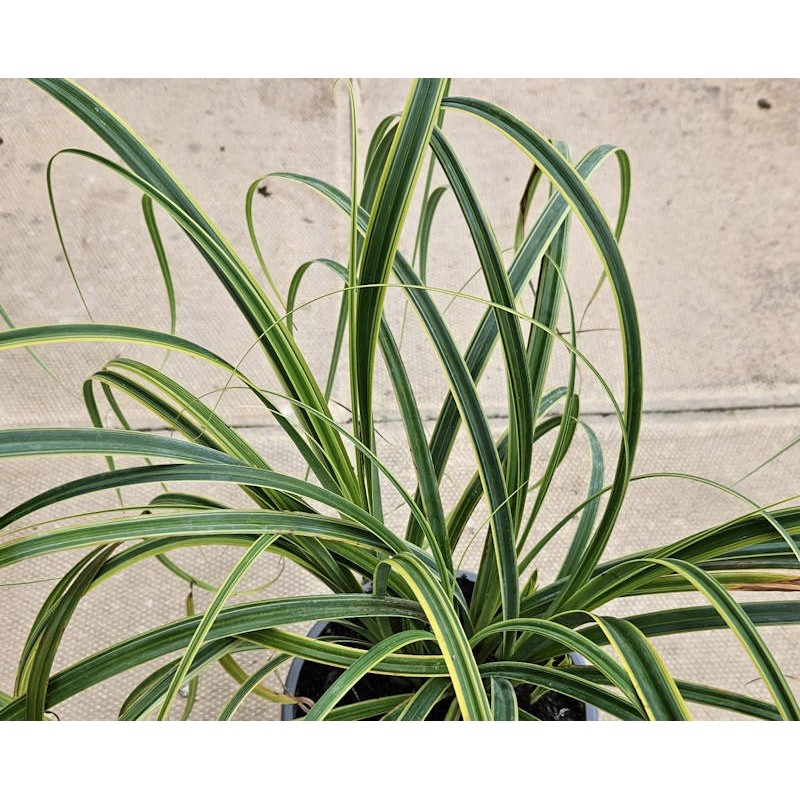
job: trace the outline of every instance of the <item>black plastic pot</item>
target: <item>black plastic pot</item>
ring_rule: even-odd
[[[306,663],[305,659],[296,658],[292,660],[285,684],[285,690],[287,694],[295,697],[301,671]],[[299,708],[298,704],[287,704],[281,706],[281,721],[290,721],[296,719]],[[315,639],[320,637],[328,624],[327,620],[315,623],[308,634],[309,637]]]
[[[303,659],[296,658],[291,663],[286,682],[286,691],[289,695],[296,696],[302,669],[307,662]],[[286,721],[294,720],[298,716],[299,708],[296,704],[288,704],[281,707],[281,720]],[[329,624],[327,621],[320,621],[313,626],[308,635],[312,638],[319,638]],[[598,721],[598,708],[586,704],[585,709],[585,721]],[[576,664],[586,664],[587,662],[578,653],[572,653],[571,657]],[[462,577],[474,582],[475,578],[475,573],[460,573],[458,577]]]

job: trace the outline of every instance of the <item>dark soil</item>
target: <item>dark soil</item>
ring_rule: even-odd
[[[533,703],[529,702],[531,686],[519,685],[515,691],[519,708],[544,721],[582,721],[586,719],[586,706],[582,702],[555,692],[548,692]],[[341,699],[339,706],[356,702],[415,691],[420,683],[411,679],[384,675],[367,674]],[[297,686],[287,688],[295,697],[305,697],[316,701],[342,673],[342,669],[305,660],[300,671]],[[340,622],[329,622],[322,633],[322,637],[338,637],[353,639],[353,630]],[[427,719],[437,721],[443,720],[452,700],[452,696],[442,700],[433,708]],[[459,575],[458,581],[468,602],[472,593],[473,583],[469,576]],[[297,718],[305,715],[296,704],[292,708]]]

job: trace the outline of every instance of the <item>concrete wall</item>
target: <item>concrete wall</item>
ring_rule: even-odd
[[[634,170],[631,206],[622,244],[637,299],[645,353],[647,411],[636,471],[684,471],[732,484],[798,435],[800,235],[797,225],[799,83],[785,80],[492,80],[454,80],[452,93],[482,97],[508,108],[548,136],[568,141],[576,158],[600,142],[624,146]],[[248,239],[242,202],[249,182],[278,169],[309,173],[346,188],[349,180],[348,115],[345,89],[320,81],[88,80],[81,82],[134,127],[194,195],[255,271],[258,267]],[[55,102],[29,83],[0,81],[0,301],[17,325],[87,319],[52,223],[45,181],[47,159],[64,147],[86,148],[109,156],[108,149]],[[94,319],[164,328],[168,321],[166,301],[133,188],[79,156],[63,155],[54,165],[55,198],[73,268]],[[64,389],[19,350],[0,355],[0,422],[4,427],[87,424],[79,392],[82,380],[120,350],[119,346],[67,346],[38,349]],[[255,195],[254,214],[259,239],[282,292],[302,261],[323,255],[346,259],[347,222],[318,198],[278,178],[268,178],[267,196]],[[138,631],[182,613],[184,586],[163,569],[141,568],[138,587],[114,578],[86,600],[66,635],[57,667],[115,638],[115,631]],[[611,547],[612,555],[667,540],[746,510],[741,502],[684,480],[660,479],[634,485]],[[163,231],[178,292],[178,332],[236,361],[253,345],[232,304],[178,230],[164,218]],[[528,174],[525,160],[512,145],[474,120],[450,112],[445,128],[478,189],[502,247],[511,247],[516,207]],[[680,676],[765,695],[733,635],[720,632],[681,642],[667,636],[656,644]],[[444,199],[431,243],[430,284],[458,290],[477,267],[454,199]],[[0,586],[7,614],[0,638],[0,689],[10,689],[16,659],[34,613],[52,583]],[[2,463],[3,508],[60,480],[102,467],[102,460],[60,459]],[[587,313],[580,345],[617,389],[621,380],[615,312],[607,288]],[[403,336],[421,406],[428,419],[437,412],[443,389],[439,367],[411,313]],[[384,115],[401,109],[408,83],[401,80],[359,80],[356,85],[363,158],[369,133]],[[314,367],[324,372],[339,299],[326,298],[297,313],[298,335]],[[260,412],[235,392],[227,393],[220,409],[258,442],[276,465],[290,467],[291,453]],[[797,493],[799,453],[791,450],[735,488],[762,504]],[[599,266],[582,231],[574,230],[569,271],[575,306],[582,311],[599,276]],[[116,681],[58,709],[64,717],[112,717],[132,682]],[[554,520],[586,490],[586,458],[578,452],[567,460],[543,520]],[[383,456],[405,474],[404,439],[385,378],[379,388]],[[580,386],[584,408],[612,457],[618,437],[603,394],[587,372]],[[198,392],[221,387],[220,374],[185,358],[170,356],[169,371]],[[800,675],[797,633],[777,627],[764,633],[788,674]],[[197,715],[212,715],[234,687],[224,675],[211,672],[202,685]],[[507,405],[496,362],[482,383],[482,399],[501,430]],[[616,213],[617,174],[610,162],[591,183],[611,217]],[[458,299],[447,315],[465,343],[482,308]],[[70,562],[72,557],[12,570],[5,582],[48,579]],[[219,581],[236,554],[225,551],[187,565]],[[466,449],[457,459],[446,490],[453,495],[473,469]],[[320,271],[301,293],[305,301],[336,288],[336,282]],[[268,591],[295,590],[302,579],[288,567]],[[243,367],[269,385],[269,373],[251,352]],[[388,311],[398,330],[404,308],[398,293],[390,292]],[[131,423],[144,430],[158,423],[131,405]],[[266,562],[249,586],[270,580],[281,565]],[[271,716],[273,710],[251,700],[241,716]],[[345,401],[347,384],[339,380],[334,394]],[[477,279],[465,291],[484,295]],[[125,501],[147,500],[147,494],[128,494]]]

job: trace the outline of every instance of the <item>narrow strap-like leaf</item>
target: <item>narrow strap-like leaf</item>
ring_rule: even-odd
[[[496,721],[518,721],[519,717],[517,702],[512,684],[506,678],[490,678],[491,690],[491,703],[493,719]]]
[[[727,623],[713,606],[692,606],[667,609],[628,616],[624,618],[639,629],[648,638],[660,636],[727,628]],[[762,601],[753,603],[741,603],[740,608],[757,627],[800,624],[800,601]],[[533,647],[521,647],[517,657],[526,660],[544,660],[563,654],[567,650],[561,645],[557,645],[540,639]],[[580,629],[581,636],[597,644],[604,644],[608,641],[602,629],[595,624]],[[574,622],[579,625],[583,619],[583,612],[579,612]],[[563,619],[569,621],[570,613],[565,612]]]
[[[690,682],[683,680],[676,680],[676,684],[682,696],[686,701],[720,709],[726,711],[766,720],[781,720],[780,714],[774,705],[757,699],[719,688]],[[603,681],[608,680],[598,670],[591,676],[596,680]],[[587,674],[590,668],[581,667],[581,674]]]
[[[100,157],[87,154],[132,182],[158,202],[164,204],[167,211],[175,216],[229,293],[258,337],[282,383],[289,393],[328,416],[329,412],[311,371],[283,325],[277,324],[279,315],[241,259],[196,202],[156,156],[129,126],[100,101],[74,82],[58,79],[37,79],[33,82],[60,102],[105,141],[130,168],[130,172]],[[312,423],[301,415],[301,419],[317,431],[335,461],[340,464],[347,457],[340,440],[337,446],[333,432]]]
[[[78,604],[85,594],[98,571],[109,557],[115,546],[100,548],[93,558],[76,576],[56,605],[52,607],[45,620],[31,656],[30,668],[26,672],[25,692],[26,702],[26,719],[31,720],[41,720],[44,716],[50,671],[55,660],[61,640],[68,624]]]
[[[0,458],[7,457],[40,456],[64,454],[98,454],[137,455],[170,458],[198,463],[211,463],[243,466],[240,461],[217,450],[191,443],[143,432],[86,428],[27,428],[0,430]]]
[[[337,706],[326,715],[327,721],[347,721],[364,720],[379,716],[385,719],[393,719],[392,714],[403,707],[410,695],[405,693],[370,699],[350,704]]]
[[[89,566],[104,549],[100,547],[94,549],[66,571],[50,592],[40,608],[29,631],[19,659],[14,686],[14,694],[19,695],[25,692],[30,671],[33,662],[32,658],[50,617],[57,609],[69,591],[71,585]]]
[[[716,579],[695,565],[675,559],[651,559],[655,563],[659,563],[669,567],[683,576],[705,595],[740,641],[758,671],[784,719],[800,721],[800,706],[778,664],[750,618],[744,612],[739,605]]]
[[[166,718],[173,700],[184,681],[195,656],[198,652],[223,605],[244,575],[256,560],[278,537],[278,533],[265,533],[254,542],[231,571],[215,594],[197,626],[189,643],[171,679],[170,684],[163,699],[158,716],[159,721]]]
[[[155,216],[152,198],[145,194],[142,198],[142,208],[145,221],[159,266],[167,296],[169,312],[169,332],[175,334],[177,321],[176,300],[171,270]]]
[[[450,676],[463,717],[467,720],[491,720],[490,704],[478,672],[478,668],[467,638],[450,601],[445,594],[441,586],[417,559],[409,558],[403,553],[384,562],[386,568],[397,570],[407,582],[424,610],[440,648]]]
[[[390,275],[404,222],[445,90],[444,80],[422,79],[413,83],[377,188],[360,256],[358,275],[359,290],[355,307],[351,309],[350,320],[352,331],[350,356],[357,394],[352,400],[360,428],[359,439],[370,449],[374,449],[374,441],[372,400],[374,361],[378,340],[379,323],[386,289],[382,286]],[[373,494],[376,490],[372,466],[359,459],[368,486],[368,501],[374,504]]]
[[[393,542],[403,550],[406,546],[402,540],[362,508],[327,490],[305,481],[278,473],[223,460],[218,465],[198,464],[168,464],[119,470],[84,477],[47,491],[34,497],[8,512],[1,520],[4,525],[56,502],[105,489],[155,482],[203,481],[226,482],[274,488],[324,503]],[[162,447],[162,443],[169,445],[183,445],[179,440],[147,434],[112,431],[104,431],[108,434],[125,433],[126,437],[110,436],[98,444],[77,442],[76,449],[63,452],[98,452],[131,453],[168,457],[193,456],[198,463],[207,449],[193,444],[188,453],[181,447]],[[147,436],[150,441],[129,443],[127,437]],[[0,451],[2,451],[4,432],[0,432]],[[38,433],[47,429],[36,429],[31,433]],[[44,446],[39,440],[34,445]],[[247,511],[234,512],[246,515]],[[82,445],[91,449],[83,451]]]
[[[0,568],[38,556],[86,546],[115,542],[126,542],[144,538],[159,538],[189,533],[199,540],[221,533],[237,535],[257,534],[266,531],[284,532],[288,535],[302,535],[340,540],[372,549],[377,548],[389,554],[394,550],[374,534],[359,526],[321,515],[253,509],[248,511],[226,510],[171,514],[162,514],[144,517],[124,518],[45,532],[0,545]],[[392,534],[401,549],[405,549],[406,545]]]
[[[208,361],[242,380],[268,410],[296,445],[323,485],[339,488],[329,472],[330,461],[322,450],[313,451],[269,400],[263,391],[232,365],[211,351],[191,341],[165,333],[131,326],[102,324],[85,324],[77,323],[36,326],[0,332],[0,349],[38,344],[83,341],[119,341],[157,346],[187,353],[197,358]],[[334,430],[339,430],[331,419],[297,402],[296,407]],[[328,462],[317,469],[320,460],[318,453]]]
[[[66,149],[60,152],[76,155],[96,162],[123,178],[162,206],[183,229],[228,290],[245,318],[250,324],[281,383],[290,397],[317,411],[319,416],[309,416],[303,410],[297,414],[300,422],[320,444],[344,492],[355,499],[359,494],[352,467],[342,441],[327,423],[332,416],[314,376],[281,318],[243,262],[197,205],[132,131],[98,101],[75,84],[61,81],[40,81],[40,85],[56,96],[99,133],[133,168],[133,172],[99,155],[78,149]]]
[[[638,629],[626,620],[603,616],[596,617],[598,624],[604,631],[632,682],[649,718],[653,720],[682,720],[689,719],[689,712],[677,686],[656,651]]]
[[[548,328],[554,328],[557,322],[561,295],[566,294],[569,303],[570,339],[573,349],[577,346],[573,303],[564,275],[567,264],[567,248],[570,219],[567,215],[544,255],[540,271],[533,314],[533,318]],[[572,441],[579,414],[579,400],[574,390],[576,375],[576,356],[574,350],[569,353],[569,366],[561,424],[546,467],[539,484],[531,511],[523,532],[518,538],[518,551],[522,552],[532,527],[546,498],[557,468],[561,464]],[[534,403],[538,405],[544,389],[552,353],[554,340],[544,328],[532,325],[527,348],[527,371],[530,377],[530,389]],[[569,150],[564,145],[563,152],[566,159],[569,155]]]
[[[571,539],[568,550],[558,574],[557,578],[566,577],[574,571],[588,541],[599,509],[600,497],[596,496],[602,487],[604,475],[604,464],[602,447],[594,430],[581,420],[581,426],[585,433],[590,447],[591,469],[587,493],[587,497],[593,498],[583,509],[576,529]]]
[[[420,721],[426,719],[432,709],[451,686],[450,680],[445,677],[433,677],[424,682],[396,718],[399,721]]]

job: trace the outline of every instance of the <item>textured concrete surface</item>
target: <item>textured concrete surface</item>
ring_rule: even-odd
[[[453,93],[483,97],[507,107],[549,136],[568,140],[576,157],[598,143],[625,146],[634,167],[631,206],[622,244],[636,295],[645,351],[647,413],[636,471],[685,471],[732,483],[785,446],[798,431],[800,273],[797,219],[799,82],[774,80],[551,80],[454,80]],[[344,187],[348,182],[348,113],[344,90],[331,82],[86,80],[84,84],[133,126],[188,188],[255,270],[242,204],[249,182],[277,169],[307,172]],[[17,325],[86,319],[51,221],[45,178],[47,159],[67,146],[109,154],[104,145],[40,90],[21,81],[0,81],[0,301]],[[168,322],[166,301],[134,189],[76,155],[62,155],[53,168],[56,205],[73,268],[94,318],[164,328]],[[95,345],[38,349],[65,389],[44,375],[24,351],[0,354],[0,426],[87,424],[80,397],[81,382],[121,348]],[[347,222],[322,200],[284,181],[268,177],[253,206],[258,237],[283,292],[297,266],[315,256],[346,258]],[[72,662],[122,633],[133,633],[182,614],[186,586],[159,567],[140,567],[137,583],[115,577],[87,598],[67,632],[56,666]],[[744,510],[737,500],[685,481],[660,479],[634,484],[609,551],[612,556],[686,534]],[[253,342],[226,296],[175,227],[163,218],[162,229],[178,291],[178,331],[236,362]],[[512,245],[515,208],[528,175],[525,160],[510,143],[462,114],[449,113],[445,127],[494,223],[502,248]],[[679,676],[763,695],[755,673],[732,634],[719,632],[695,637],[664,637],[656,645]],[[455,200],[445,197],[433,229],[429,271],[431,285],[458,290],[477,267]],[[0,464],[3,486],[0,510],[59,481],[102,468],[102,459],[50,459],[46,465],[29,460]],[[0,642],[0,688],[8,689],[27,628],[52,582],[0,587],[6,611]],[[617,389],[621,374],[613,306],[604,290],[587,315],[580,345]],[[441,372],[412,313],[408,315],[403,342],[422,409],[429,417],[437,412],[442,390]],[[291,454],[257,409],[232,390],[219,407],[281,467],[291,468]],[[297,313],[298,335],[315,369],[324,371],[338,300],[328,297]],[[800,452],[790,451],[736,488],[761,503],[796,494]],[[362,137],[385,115],[401,108],[408,84],[393,79],[357,82]],[[109,718],[145,671],[100,688],[57,709],[66,718]],[[587,464],[578,446],[561,469],[558,488],[543,510],[543,523],[556,520],[585,490]],[[575,229],[568,272],[577,310],[582,311],[600,273],[586,236]],[[385,379],[379,388],[383,456],[410,480],[401,431]],[[582,376],[582,405],[611,455],[616,439],[606,400],[589,375]],[[187,358],[170,356],[169,372],[198,392],[222,387],[224,376]],[[203,679],[195,718],[212,718],[236,687],[220,670]],[[799,691],[800,653],[796,631],[776,628],[764,633]],[[505,404],[499,364],[491,365],[480,387],[487,410],[502,428]],[[2,584],[51,578],[75,556],[7,571]],[[617,173],[609,162],[591,182],[612,217],[616,212]],[[447,313],[461,342],[467,341],[478,312],[474,304],[458,299]],[[236,554],[221,551],[184,562],[214,582]],[[265,593],[315,589],[287,567]],[[319,270],[301,292],[304,302],[336,288],[335,281]],[[465,450],[444,485],[453,497],[473,467]],[[247,584],[255,588],[275,577],[281,566],[267,558]],[[251,698],[238,717],[273,717],[274,709]],[[272,386],[256,353],[242,362],[248,373]],[[158,428],[159,422],[130,406],[130,420],[138,428]],[[389,314],[399,330],[403,303],[390,291]],[[556,563],[553,555],[540,566],[546,576]],[[347,382],[339,380],[334,394],[344,398]],[[58,513],[78,513],[82,508],[65,504]],[[476,278],[465,291],[484,294]],[[643,609],[645,601],[630,600],[630,609]],[[125,500],[148,499],[133,492]]]

